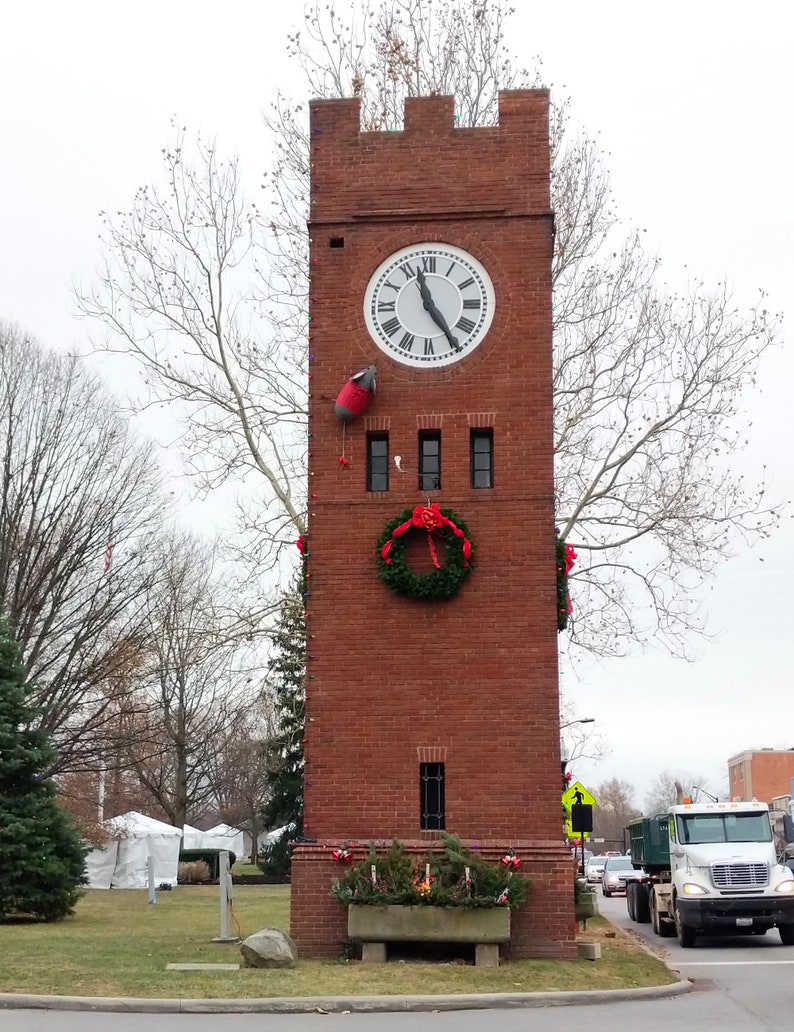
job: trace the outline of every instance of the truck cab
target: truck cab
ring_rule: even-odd
[[[794,944],[794,874],[778,861],[767,804],[755,802],[680,803],[670,807],[667,814],[633,821],[629,826],[633,863],[647,872],[644,887],[633,891],[628,901],[629,913],[636,921],[650,920],[657,935],[677,934],[682,946],[693,946],[698,935],[709,933],[762,933],[777,925],[783,944]]]

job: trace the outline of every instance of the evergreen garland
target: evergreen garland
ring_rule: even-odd
[[[47,921],[59,920],[71,914],[81,894],[79,887],[86,883],[85,860],[87,851],[68,813],[57,805],[55,783],[43,773],[53,765],[55,753],[47,733],[32,728],[40,714],[26,702],[25,675],[19,660],[19,651],[6,618],[0,613],[0,921],[16,918],[37,918]]]
[[[571,545],[567,544],[565,540],[557,532],[556,543],[557,600],[557,613],[558,631],[566,630],[572,609],[569,591],[569,574],[577,557],[576,553]]]
[[[442,836],[443,854],[429,852],[424,859],[417,862],[408,854],[403,844],[395,839],[385,855],[379,856],[375,846],[371,843],[367,859],[349,868],[342,877],[332,883],[331,896],[344,905],[412,905],[471,908],[505,906],[515,910],[524,902],[530,883],[526,877],[514,874],[511,867],[485,861],[463,845],[458,836],[443,832]],[[427,864],[430,869],[430,878],[426,877]],[[373,866],[375,870],[374,883],[372,875]]]
[[[444,508],[437,508],[438,513],[457,527],[461,534],[455,534],[448,524],[433,531],[434,539],[440,546],[439,550],[440,567],[429,572],[421,574],[414,573],[407,564],[406,549],[408,541],[416,533],[425,534],[425,530],[415,526],[399,536],[393,538],[394,531],[411,520],[417,509],[406,509],[387,523],[378,539],[377,550],[377,560],[380,577],[395,594],[419,600],[443,600],[453,597],[470,573],[475,552],[467,525],[454,511]],[[387,556],[383,554],[387,542],[391,542]]]

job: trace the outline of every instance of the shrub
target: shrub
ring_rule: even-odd
[[[179,857],[180,863],[189,863],[197,861],[202,861],[209,867],[209,879],[218,879],[220,870],[220,854],[221,850],[215,849],[198,849],[194,850],[181,850]],[[233,852],[229,851],[229,869],[231,869],[236,861],[236,856]]]
[[[211,873],[209,865],[203,860],[194,860],[196,861],[181,862],[178,864],[177,879],[179,884],[191,884],[204,883],[209,881],[211,877]]]

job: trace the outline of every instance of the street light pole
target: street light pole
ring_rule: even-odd
[[[568,721],[560,725],[560,746],[562,771],[563,777],[570,758],[567,745],[562,735],[562,731],[568,727],[580,724],[589,724],[595,722],[595,718],[588,717]]]

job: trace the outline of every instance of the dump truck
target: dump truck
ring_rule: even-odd
[[[762,934],[777,926],[783,945],[794,945],[794,874],[777,859],[768,805],[761,802],[685,802],[671,806],[666,813],[634,820],[628,826],[632,864],[643,871],[642,879],[627,885],[627,906],[630,919],[642,924],[649,922],[658,936],[677,936],[682,947],[694,947],[699,936],[710,934]]]

